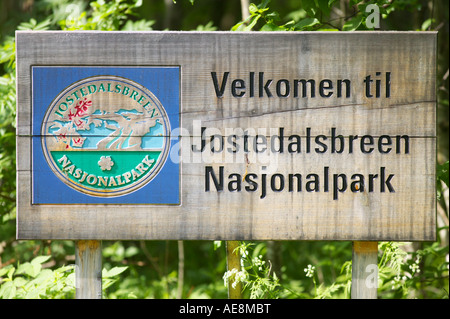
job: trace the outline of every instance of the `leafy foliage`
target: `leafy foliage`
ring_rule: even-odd
[[[48,261],[53,256],[37,256],[29,262],[18,264],[17,267],[10,265],[0,269],[0,278],[2,278],[2,283],[0,287],[0,299],[73,299],[75,295],[75,268],[73,265],[63,266],[53,270],[47,268],[43,268],[43,264]],[[102,275],[102,289],[105,290],[118,280],[118,276],[128,268],[126,267],[115,267],[109,270],[103,268]]]
[[[302,0],[300,5],[295,11],[291,11],[284,20],[280,18],[280,14],[276,11],[270,11],[269,6],[270,0],[263,0],[260,4],[256,5],[252,3],[249,8],[250,13],[249,17],[233,26],[232,31],[248,31],[252,30],[269,31],[343,31],[366,30],[374,30],[375,27],[368,23],[373,12],[370,8],[374,5],[379,9],[380,17],[387,17],[390,13],[400,9],[414,10],[419,8],[418,1],[410,1],[408,5],[404,2],[399,2],[382,0],[374,1],[364,1],[350,0],[342,8],[342,2],[335,0],[324,1],[318,0]],[[427,28],[431,26],[432,18],[423,23],[422,28]]]
[[[133,31],[134,30],[151,30],[151,27],[154,21],[139,20],[134,22],[128,18],[133,15],[135,15],[134,10],[142,5],[142,0],[135,0],[131,1],[123,0],[108,1],[102,0],[98,0],[90,3],[91,10],[89,12],[85,11],[82,11],[82,5],[70,5],[66,7],[66,12],[70,12],[66,19],[59,21],[59,23],[62,29],[70,31],[77,30],[100,30],[104,31],[123,30]]]
[[[53,271],[49,269],[42,269],[42,264],[50,259],[52,256],[39,256],[34,258],[31,262],[26,262],[15,267],[11,265],[0,269],[0,277],[3,277],[3,282],[0,288],[0,298],[5,299],[38,299],[57,298],[61,299],[68,298],[73,298],[74,294],[74,285],[73,266],[64,266]]]

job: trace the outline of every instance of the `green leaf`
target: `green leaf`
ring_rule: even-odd
[[[122,267],[113,267],[113,268],[109,270],[105,269],[102,270],[102,278],[110,278],[118,275],[125,271],[128,267],[126,266]]]
[[[283,28],[278,26],[271,22],[264,24],[260,31],[284,31],[285,29]]]
[[[430,18],[426,20],[422,23],[421,28],[421,30],[424,31],[428,30],[431,26],[431,24],[435,22],[435,20],[431,18]]]
[[[27,262],[18,266],[16,273],[17,274],[24,274],[26,275],[34,278],[35,277],[38,275],[42,268],[41,264],[34,264]]]
[[[323,28],[315,29],[315,31],[340,31],[339,29],[333,28],[325,28],[327,27]]]
[[[318,19],[314,18],[306,18],[301,20],[293,26],[297,30],[302,30],[306,28],[311,27],[315,25],[320,24],[320,22]]]
[[[250,23],[249,25],[243,27],[240,31],[251,31],[256,24],[259,19],[262,16],[258,15],[256,16],[254,16],[254,18]]]
[[[8,274],[7,276],[11,279],[13,272],[14,274],[15,269],[13,265],[9,265],[3,268],[0,268],[0,277],[5,276],[3,275]]]
[[[217,240],[213,242],[214,248],[214,250],[216,250],[220,248],[222,244],[222,241],[217,241]]]
[[[309,16],[314,17],[317,12],[317,5],[315,0],[302,0],[302,8],[306,11]]]
[[[256,14],[258,11],[258,7],[253,3],[252,2],[249,6],[249,13],[252,14]]]
[[[318,6],[325,16],[329,16],[331,9],[330,2],[328,2],[324,0],[318,0],[317,4]]]
[[[125,251],[125,255],[124,253],[125,258],[129,258],[138,254],[139,253],[139,249],[137,247],[133,246],[130,247],[128,247]]]
[[[217,29],[218,28],[214,26],[212,21],[210,21],[205,25],[198,25],[195,30],[198,31],[216,31]]]
[[[18,30],[45,30],[49,29],[51,23],[50,19],[47,19],[39,23],[34,19],[32,18],[27,22],[23,22],[18,26]]]
[[[16,288],[13,282],[9,281],[1,285],[0,290],[0,297],[3,299],[11,299],[15,297],[17,289]]]
[[[26,279],[21,276],[16,277],[13,281],[13,282],[16,287],[20,287],[24,286],[29,282]]]
[[[449,187],[449,161],[448,161],[441,165],[439,163],[437,166],[437,180],[441,180],[442,181]]]
[[[152,27],[152,25],[156,22],[152,20],[146,20],[142,19],[142,20],[135,21],[129,20],[127,21],[122,29],[124,31],[148,31],[153,30]]]
[[[34,258],[34,259],[30,262],[35,265],[38,264],[42,264],[49,260],[52,257],[50,256],[38,256]]]
[[[363,19],[363,15],[358,15],[346,22],[343,26],[343,31],[353,31],[357,29],[361,24]]]

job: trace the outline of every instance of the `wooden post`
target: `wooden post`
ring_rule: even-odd
[[[76,269],[75,273],[76,295],[76,299],[102,299],[102,256],[101,241],[93,240],[81,240],[76,242]]]
[[[236,249],[239,245],[239,241],[226,241],[227,263],[227,271],[231,271],[233,269],[237,269],[238,273],[241,269],[240,264],[240,255],[238,250]],[[232,287],[233,278],[230,278],[228,284],[228,299],[242,299],[242,286],[241,282],[237,283],[235,287]]]
[[[355,241],[353,244],[352,271],[352,278],[351,299],[377,299],[378,277],[378,242],[365,242]]]
[[[184,242],[180,240],[178,242],[178,275],[177,292],[176,299],[181,299],[183,295],[184,275]]]

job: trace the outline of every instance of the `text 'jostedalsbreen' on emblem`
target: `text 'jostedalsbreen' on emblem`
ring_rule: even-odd
[[[128,194],[144,186],[156,176],[166,161],[170,146],[170,124],[164,107],[155,95],[143,86],[126,78],[115,76],[93,76],[74,83],[62,91],[52,102],[45,115],[41,130],[43,153],[52,170],[61,181],[84,194],[101,197],[113,197]]]

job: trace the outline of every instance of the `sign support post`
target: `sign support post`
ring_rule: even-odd
[[[378,252],[378,242],[373,242],[353,241],[352,268],[352,278],[351,299],[377,299],[377,294],[378,266],[377,262]]]
[[[76,299],[102,299],[102,256],[101,241],[95,240],[81,240],[76,242],[76,269],[75,273],[76,295]]]
[[[235,268],[238,272],[241,270],[240,263],[240,255],[238,250],[237,250],[239,243],[238,241],[226,241],[227,265],[227,271],[231,271]],[[231,282],[233,278],[228,278],[228,299],[242,299],[242,284],[239,282],[233,287]]]

